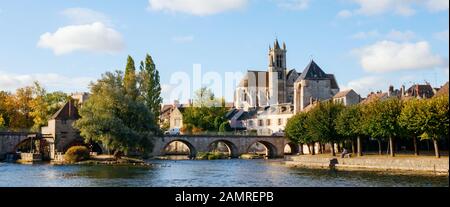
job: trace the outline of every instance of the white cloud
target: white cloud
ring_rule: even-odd
[[[369,16],[375,15],[382,14],[386,12],[393,12],[400,15],[407,16],[413,15],[415,13],[414,9],[411,8],[411,1],[409,0],[375,0],[377,1],[371,0],[351,0],[355,3],[359,5],[359,7],[355,12],[355,13],[364,15]]]
[[[247,4],[249,0],[149,0],[149,9],[155,11],[176,12],[180,12],[200,16],[204,16],[216,14],[231,10],[235,10],[244,8]]]
[[[351,11],[347,10],[341,10],[337,15],[338,17],[343,18],[348,18],[352,16],[353,15]]]
[[[353,51],[359,56],[361,65],[366,71],[373,72],[384,72],[405,70],[424,69],[433,69],[437,67],[441,67],[445,62],[443,58],[432,53],[429,43],[425,41],[414,43],[400,43],[384,40],[386,41],[380,41],[372,45],[359,49]]]
[[[449,0],[348,0],[358,5],[358,8],[354,10],[346,12],[345,16],[352,16],[356,14],[368,16],[379,15],[387,13],[392,13],[397,15],[406,16],[411,16],[415,14],[417,7],[424,7],[433,12],[442,11],[448,10],[449,6]]]
[[[368,77],[363,77],[359,79],[350,81],[346,84],[348,85],[342,87],[342,90],[352,89],[354,90],[363,97],[364,97],[371,92],[374,91],[382,90],[387,87],[387,83],[385,79],[379,76],[366,76]]]
[[[416,38],[416,34],[414,32],[407,30],[409,31],[404,31],[404,32],[396,30],[391,30],[387,35],[386,33],[386,38],[390,40],[401,41],[410,41]]]
[[[308,8],[309,6],[310,0],[278,0],[277,3],[278,1],[277,5],[282,8],[292,10],[303,10]]]
[[[428,0],[426,3],[426,5],[430,11],[436,11],[434,12],[440,11],[444,11],[449,10],[449,0]]]
[[[441,32],[439,32],[434,34],[434,38],[435,38],[442,41],[449,42],[449,29],[446,30]]]
[[[360,40],[364,39],[375,38],[380,36],[380,33],[376,30],[371,30],[373,31],[365,32],[359,32],[351,36],[352,39],[356,39]]]
[[[413,32],[408,30],[406,31],[399,31],[394,29],[389,32],[385,34],[380,33],[378,30],[373,30],[366,32],[359,32],[351,36],[352,39],[356,39],[360,40],[376,38],[384,38],[388,40],[399,41],[410,41],[416,39],[416,34]]]
[[[106,25],[100,22],[94,22],[96,23],[81,25],[73,25],[59,28],[55,33],[46,33],[41,36],[37,46],[41,48],[47,48],[52,49],[55,55],[61,55],[77,51],[103,52],[110,53],[118,52],[124,49],[124,43],[121,34],[115,30],[106,26]]]
[[[61,12],[62,14],[70,19],[73,24],[88,24],[96,22],[101,22],[108,25],[111,25],[111,22],[108,16],[100,12],[85,8],[70,8]]]
[[[194,41],[194,37],[193,35],[190,35],[186,36],[176,36],[172,37],[172,41],[176,43],[189,43],[193,41]]]
[[[0,90],[7,91],[14,91],[18,88],[29,86],[35,81],[39,81],[44,86],[49,89],[62,90],[66,92],[73,92],[82,90],[87,91],[89,83],[96,79],[88,77],[69,77],[53,73],[24,74],[8,73],[9,72],[0,71]]]

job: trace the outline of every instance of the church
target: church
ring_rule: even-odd
[[[327,74],[312,60],[302,72],[298,72],[294,69],[287,69],[286,56],[287,51],[285,42],[281,47],[277,39],[272,46],[269,47],[268,62],[268,67],[267,71],[257,71],[249,70],[240,82],[236,89],[234,101],[236,108],[243,109],[247,111],[253,108],[281,105],[292,105],[294,113],[302,111],[315,100],[325,100],[332,99],[339,91],[339,87],[333,74]]]

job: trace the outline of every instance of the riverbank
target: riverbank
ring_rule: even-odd
[[[394,157],[371,155],[359,157],[346,158],[334,157],[327,155],[299,155],[297,156],[290,156],[286,158],[285,165],[292,167],[320,168],[325,169],[334,168],[340,170],[360,170],[369,171],[373,170],[382,171],[408,171],[422,174],[425,173],[430,173],[442,175],[449,175],[449,161],[448,157],[437,158],[425,156],[420,157],[408,156],[400,156]]]
[[[153,164],[148,163],[141,159],[127,157],[115,158],[114,156],[110,155],[95,155],[97,156],[92,156],[87,160],[77,162],[73,163],[68,163],[64,161],[52,161],[51,164],[56,165],[101,165],[122,166],[126,166],[130,165],[135,166],[140,166],[151,167],[152,165]]]

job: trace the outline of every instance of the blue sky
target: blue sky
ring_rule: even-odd
[[[161,74],[165,102],[172,102],[170,92],[178,86],[169,84],[173,74],[180,71],[192,74],[194,64],[201,64],[203,73],[214,71],[224,76],[225,72],[244,72],[249,69],[266,70],[268,46],[277,38],[287,44],[287,66],[302,71],[312,57],[328,73],[334,73],[341,89],[353,88],[363,96],[372,90],[386,90],[391,83],[396,87],[429,81],[435,88],[448,81],[449,66],[448,0],[261,0],[137,0],[130,2],[115,0],[81,0],[62,1],[40,0],[0,1],[0,90],[12,91],[37,79],[50,91],[61,90],[67,92],[88,91],[88,83],[99,78],[102,73],[124,68],[127,55],[133,56],[139,62],[148,52],[152,55]],[[224,92],[233,90],[225,87]],[[231,101],[229,93],[226,98]]]

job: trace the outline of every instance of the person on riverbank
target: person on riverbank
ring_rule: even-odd
[[[341,158],[345,158],[345,156],[349,154],[347,149],[345,148],[343,148],[343,150],[341,154]]]

